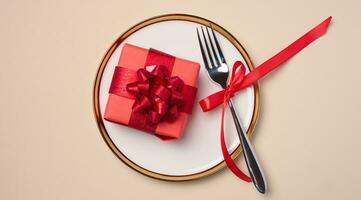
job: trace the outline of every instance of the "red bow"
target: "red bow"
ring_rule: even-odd
[[[290,45],[277,54],[266,61],[257,67],[252,71],[245,76],[245,68],[244,64],[240,61],[236,61],[233,66],[231,78],[230,82],[226,89],[215,93],[200,101],[200,105],[203,111],[206,112],[222,104],[222,109],[221,128],[220,132],[221,138],[221,145],[222,151],[225,161],[227,165],[233,173],[243,180],[247,182],[251,182],[251,178],[242,172],[237,166],[234,162],[229,154],[225,143],[224,134],[224,114],[225,110],[230,98],[237,92],[241,90],[250,86],[278,67],[283,63],[296,54],[311,43],[320,37],[325,34],[331,21],[332,17],[329,17]]]
[[[183,80],[176,76],[170,77],[166,66],[149,66],[144,69],[142,68],[137,71],[138,80],[134,82],[127,84],[126,88],[129,93],[133,94],[136,98],[131,111],[144,114],[149,123],[153,124],[157,124],[162,121],[165,120],[169,122],[173,122],[177,119],[179,115],[179,111],[180,107],[184,105],[185,99],[181,92],[183,88],[184,84]]]

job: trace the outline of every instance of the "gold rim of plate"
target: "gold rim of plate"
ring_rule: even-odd
[[[93,106],[97,124],[102,136],[106,143],[115,155],[122,161],[131,168],[147,176],[157,179],[169,181],[185,181],[197,179],[213,174],[226,166],[225,162],[223,161],[212,167],[204,171],[192,174],[175,176],[154,172],[146,169],[138,165],[125,156],[114,144],[108,134],[105,128],[100,110],[99,101],[99,90],[102,76],[107,63],[110,57],[118,46],[129,36],[139,30],[149,25],[161,22],[175,20],[192,22],[208,26],[212,22],[213,28],[229,40],[238,50],[244,58],[250,71],[254,69],[253,64],[249,56],[243,47],[234,36],[221,26],[211,21],[201,17],[185,14],[166,14],[147,19],[137,24],[130,28],[125,32],[113,43],[104,56],[100,64],[96,77],[93,90]],[[254,110],[250,126],[247,131],[248,136],[252,137],[259,115],[260,104],[259,89],[259,82],[254,85],[255,96],[254,101]],[[232,159],[235,159],[242,151],[239,145],[231,154]]]

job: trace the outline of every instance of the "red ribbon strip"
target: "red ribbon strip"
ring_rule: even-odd
[[[199,102],[201,107],[204,112],[206,112],[222,104],[222,112],[220,136],[221,136],[221,146],[223,155],[226,163],[230,170],[237,176],[241,179],[247,182],[252,182],[251,178],[241,171],[234,162],[229,154],[225,143],[224,134],[224,115],[226,107],[231,97],[235,95],[237,92],[250,86],[278,67],[283,63],[296,54],[311,43],[320,37],[325,34],[331,21],[332,17],[330,16],[325,20],[298,39],[280,52],[263,63],[245,76],[245,68],[244,64],[240,61],[235,61],[232,71],[231,79],[226,89],[215,93],[203,99]]]

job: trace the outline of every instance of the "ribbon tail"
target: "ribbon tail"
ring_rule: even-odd
[[[223,90],[218,92],[217,92],[211,95],[206,98],[201,100],[199,103],[203,111],[203,112],[207,112],[220,105],[223,103],[224,95],[225,95],[225,91]]]
[[[248,176],[243,172],[239,169],[232,159],[229,153],[225,142],[224,129],[224,116],[227,103],[224,103],[222,109],[221,128],[221,136],[220,134],[221,140],[221,147],[223,156],[226,163],[229,168],[235,175],[241,179],[246,182],[250,182],[252,181],[250,177]]]
[[[239,89],[243,89],[251,85],[257,81],[262,78],[282,64],[295,55],[310,44],[319,38],[327,32],[329,25],[331,21],[332,17],[330,16],[325,20],[315,27],[298,39],[281,51],[260,65],[248,74],[245,77]]]

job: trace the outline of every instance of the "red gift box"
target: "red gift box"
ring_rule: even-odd
[[[195,87],[197,82],[200,67],[198,63],[179,58],[173,56],[154,49],[146,49],[129,44],[125,44],[122,50],[118,65],[115,69],[111,85],[109,92],[109,96],[105,112],[104,118],[109,121],[125,125],[150,133],[154,134],[162,139],[177,139],[181,137],[187,124],[188,118],[192,111],[195,99],[197,88]],[[129,85],[140,81],[141,76],[139,76],[139,71],[146,71],[141,69],[145,69],[153,74],[155,70],[151,71],[150,68],[164,68],[169,77],[162,77],[167,80],[179,78],[183,83],[179,89],[179,95],[173,95],[177,96],[181,95],[182,103],[180,106],[173,106],[171,110],[168,106],[168,114],[178,110],[175,120],[164,120],[167,116],[162,118],[164,119],[156,123],[151,123],[149,119],[149,113],[139,112],[135,112],[137,104],[141,104],[138,96],[137,96],[129,90]],[[166,93],[174,89],[164,89]],[[173,99],[172,95],[168,98]],[[161,76],[158,73],[157,77]]]

